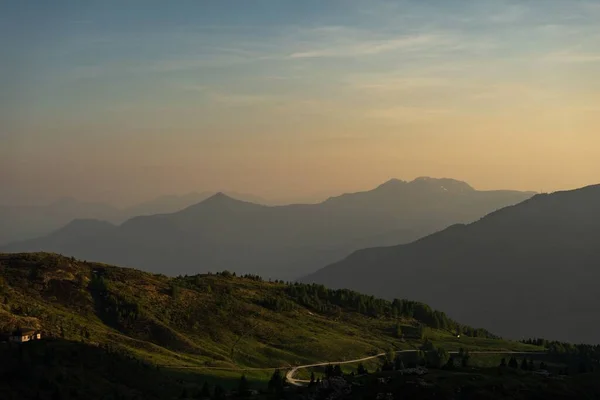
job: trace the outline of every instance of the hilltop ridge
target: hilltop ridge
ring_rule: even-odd
[[[409,341],[423,327],[437,331],[451,347],[457,331],[474,338],[462,344],[477,347],[477,338],[495,338],[489,332],[463,325],[421,303],[404,300],[389,302],[349,291],[329,290],[323,286],[294,283],[268,282],[255,275],[237,277],[229,272],[173,278],[132,269],[87,262],[48,253],[0,254],[0,294],[5,298],[0,307],[0,330],[7,331],[25,325],[41,329],[45,336],[105,343],[143,359],[152,353],[154,362],[202,367],[211,365],[256,367],[301,363],[325,358],[336,359],[402,346],[396,331],[399,326]],[[521,344],[498,341],[497,348],[523,348]]]

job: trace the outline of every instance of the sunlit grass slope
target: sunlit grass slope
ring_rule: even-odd
[[[237,277],[228,273],[174,278],[44,253],[0,255],[0,331],[9,331],[17,327],[30,326],[43,330],[44,335],[98,346],[127,355],[161,368],[188,370],[208,375],[239,377],[241,368],[262,368],[266,370],[247,371],[248,375],[260,378],[270,376],[268,369],[315,362],[348,360],[395,349],[416,348],[426,336],[437,345],[450,349],[466,348],[474,349],[536,350],[535,346],[500,340],[487,332],[463,326],[422,304],[408,301],[389,302],[347,291],[332,291],[319,286],[264,281],[257,276]],[[463,333],[459,339],[456,334],[457,330]]]

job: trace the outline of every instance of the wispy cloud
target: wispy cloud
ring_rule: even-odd
[[[504,5],[502,11],[491,15],[487,18],[490,22],[502,24],[508,24],[517,22],[525,18],[529,12],[529,8],[522,4],[514,4],[512,5]]]
[[[230,106],[250,106],[268,103],[271,103],[278,100],[280,97],[275,96],[260,94],[262,95],[254,94],[223,93],[215,92],[210,92],[209,96],[212,101],[225,105]]]
[[[376,40],[347,39],[347,43],[339,43],[335,46],[323,46],[296,52],[290,54],[289,58],[293,59],[306,58],[331,57],[347,57],[371,55],[376,54],[401,50],[408,50],[415,49],[437,45],[448,42],[441,37],[425,34],[420,35],[404,36],[400,37]]]
[[[191,70],[210,67],[218,67],[236,65],[242,64],[258,60],[260,56],[256,55],[226,54],[220,53],[218,54],[204,54],[198,57],[182,57],[162,60],[158,60],[148,63],[138,65],[134,67],[137,72],[171,72]]]
[[[268,76],[264,76],[261,78],[267,81],[282,81],[297,80],[302,78],[302,76],[298,75],[266,75]]]
[[[369,118],[382,120],[386,122],[401,123],[410,123],[437,122],[440,118],[450,116],[454,113],[453,110],[445,108],[431,108],[407,106],[396,106],[392,107],[368,110],[365,115]]]
[[[87,66],[73,66],[67,77],[72,80],[91,79],[106,76],[137,74],[172,73],[197,70],[205,68],[211,68],[228,67],[256,62],[261,60],[264,56],[241,51],[238,53],[227,53],[223,52],[215,53],[204,53],[194,57],[186,55],[182,55],[178,57],[174,57],[151,60],[142,62],[123,60]]]
[[[371,77],[351,79],[350,86],[355,89],[379,93],[388,92],[395,92],[430,89],[436,89],[451,86],[453,81],[440,77],[432,77],[412,76],[408,75],[403,77],[393,76]]]
[[[567,50],[568,51],[559,51],[550,53],[544,56],[543,60],[548,62],[569,63],[585,63],[600,62],[600,53],[595,53],[579,52]]]
[[[232,91],[228,91],[204,85],[189,84],[185,85],[177,84],[173,86],[175,90],[182,90],[186,91],[197,92],[203,95],[213,103],[219,104],[223,106],[230,106],[234,107],[241,106],[249,106],[270,103],[275,103],[282,100],[284,97],[270,94],[259,94],[241,93]]]
[[[465,89],[470,93],[470,98],[475,101],[486,100],[500,100],[511,104],[522,103],[528,104],[534,106],[540,103],[544,104],[560,99],[560,95],[550,88],[524,83],[502,82],[492,84],[488,83],[481,83]]]

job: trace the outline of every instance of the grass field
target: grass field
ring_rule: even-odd
[[[423,323],[411,317],[401,316],[394,318],[387,314],[374,315],[330,303],[322,297],[317,307],[289,294],[289,286],[281,282],[267,282],[253,278],[234,277],[230,274],[174,278],[151,274],[136,270],[80,261],[53,254],[36,253],[32,254],[0,255],[0,331],[9,331],[22,325],[42,330],[44,336],[101,348],[130,357],[150,366],[194,382],[209,381],[231,386],[244,374],[251,381],[261,385],[271,377],[273,369],[327,361],[333,362],[354,359],[392,350],[419,348],[422,338],[399,339],[395,333],[399,326],[403,332],[415,332]],[[536,351],[538,347],[515,342],[479,337],[457,336],[450,330],[425,327],[423,335],[437,346],[448,349]],[[376,370],[379,360],[364,363],[367,368]],[[343,367],[347,371],[355,369],[356,365],[348,365]],[[264,370],[243,370],[247,368],[268,368]],[[376,304],[385,302],[366,298]]]

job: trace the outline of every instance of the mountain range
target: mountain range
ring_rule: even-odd
[[[3,251],[53,251],[85,259],[130,266],[171,275],[227,270],[240,273],[252,273],[279,279],[293,279],[304,276],[361,248],[410,242],[454,224],[471,222],[492,211],[530,198],[534,193],[510,191],[477,191],[466,183],[450,179],[419,178],[410,182],[391,180],[370,191],[341,195],[317,204],[301,204],[282,206],[268,206],[237,200],[220,192],[201,202],[174,213],[134,217],[119,225],[97,220],[75,220],[47,236],[4,246]]]
[[[444,309],[451,316],[467,323],[483,326],[503,336],[515,338],[542,336],[573,342],[599,343],[600,326],[600,292],[597,287],[600,277],[600,184],[576,190],[537,195],[519,204],[496,211],[469,225],[458,224],[409,244],[361,250],[302,279],[303,282],[316,282],[336,288],[348,288],[392,299],[400,294]]]
[[[71,198],[63,198],[49,204],[41,205],[0,205],[0,224],[3,228],[0,232],[0,245],[33,238],[48,234],[62,227],[75,219],[98,219],[117,224],[136,216],[169,213],[175,212],[202,201],[213,195],[215,192],[193,192],[183,195],[166,195],[124,208],[119,208],[107,203],[91,202],[84,202]],[[253,195],[234,192],[227,192],[232,196],[236,198],[259,203],[269,203],[264,199]]]

